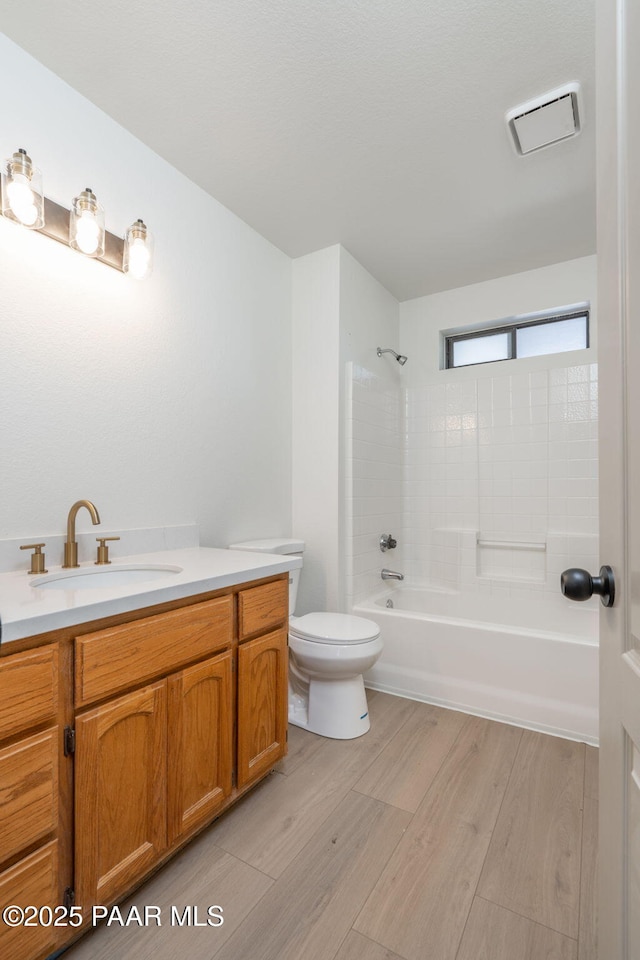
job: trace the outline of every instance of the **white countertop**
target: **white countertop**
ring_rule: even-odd
[[[114,572],[131,565],[175,565],[183,569],[158,579],[141,580],[123,585],[110,584],[107,575],[99,587],[78,589],[66,588],[51,589],[35,586],[40,578],[44,582],[63,570],[59,567],[48,566],[48,575],[30,575],[24,571],[0,574],[0,614],[2,647],[16,640],[73,625],[203,593],[286,572],[302,566],[301,557],[255,553],[214,548],[193,547],[185,549],[161,551],[119,558],[109,565],[109,570]],[[106,569],[89,562],[81,564],[76,572],[84,570],[94,572]]]

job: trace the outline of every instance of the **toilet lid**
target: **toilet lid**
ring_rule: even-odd
[[[311,641],[339,644],[362,643],[377,638],[381,631],[376,623],[367,619],[346,614],[336,613],[317,612],[304,615],[290,621],[289,632],[294,636]]]

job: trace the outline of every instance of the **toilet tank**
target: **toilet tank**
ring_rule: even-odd
[[[243,550],[252,552],[302,556],[305,548],[305,542],[297,539],[274,538],[269,538],[235,543],[229,545],[229,549]],[[295,611],[301,568],[289,571],[289,616],[293,615]]]

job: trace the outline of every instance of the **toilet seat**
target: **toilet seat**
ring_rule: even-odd
[[[291,617],[289,623],[289,631],[292,636],[312,642],[327,644],[359,644],[369,642],[379,637],[380,631],[376,623],[367,619],[346,614],[321,612],[315,612],[298,617]]]

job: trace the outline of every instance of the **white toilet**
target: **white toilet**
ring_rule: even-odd
[[[379,627],[371,620],[340,613],[313,612],[299,617],[293,616],[301,570],[297,569],[290,572],[289,601],[289,722],[323,736],[338,739],[353,739],[369,731],[370,725],[363,675],[378,660],[383,648]],[[232,544],[229,548],[256,552],[301,556],[304,550],[304,541],[288,539],[265,539]]]

